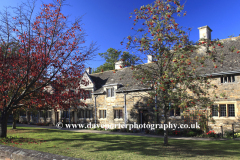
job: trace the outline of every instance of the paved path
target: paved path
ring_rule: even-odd
[[[97,130],[83,129],[69,129],[63,128],[59,130],[64,130],[76,132],[85,133],[89,133],[106,134],[110,134],[114,135],[118,134],[119,135],[130,135],[139,136],[152,137],[156,137],[163,138],[163,136],[159,135],[146,134],[142,132],[143,133],[134,133],[118,132],[102,131]],[[168,136],[169,139],[174,139],[191,140],[202,140],[206,141],[213,140],[229,140],[227,139],[216,139],[206,138],[190,137],[176,137]],[[17,124],[17,127],[34,127],[38,128],[55,129],[59,129],[55,126],[39,126],[35,125],[21,124]],[[236,140],[240,140],[238,137]]]

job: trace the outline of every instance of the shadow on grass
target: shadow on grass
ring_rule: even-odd
[[[240,157],[240,141],[235,141],[231,140],[227,141],[205,141],[183,140],[169,140],[169,146],[163,146],[163,138],[144,137],[124,135],[95,134],[91,133],[81,133],[65,131],[66,130],[49,129],[35,128],[37,129],[29,128],[19,127],[19,131],[31,133],[36,133],[43,134],[41,133],[49,134],[48,138],[43,141],[59,144],[59,142],[64,143],[69,143],[73,142],[75,143],[69,146],[75,148],[80,148],[84,147],[84,150],[91,153],[91,152],[114,151],[122,151],[126,153],[131,153],[135,152],[139,155],[144,155],[162,157],[167,157],[172,156],[188,158],[193,157],[203,156],[207,156],[212,158],[217,157]]]
[[[169,140],[170,146],[163,146],[163,139],[161,138],[140,137],[134,136],[110,135],[88,134],[81,135],[73,135],[67,139],[63,139],[53,138],[48,141],[61,141],[72,142],[74,141],[78,143],[71,146],[76,148],[81,147],[88,142],[91,144],[100,144],[95,146],[96,150],[88,152],[92,152],[113,151],[135,152],[139,154],[144,155],[162,157],[174,156],[181,157],[187,157],[208,156],[213,157],[211,158],[218,157],[230,157],[234,156],[239,157],[240,155],[239,150],[240,152],[240,141],[204,141],[182,140]]]
[[[36,126],[36,128],[32,127],[31,128],[27,127],[18,127],[15,129],[8,128],[8,133],[11,132],[20,132],[24,133],[22,132],[27,133],[48,133],[46,132],[50,133],[57,132],[57,133],[62,132],[70,132],[66,130],[52,129],[37,128]]]

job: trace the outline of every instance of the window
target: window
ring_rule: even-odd
[[[221,104],[220,107],[220,115],[221,117],[225,117],[226,115],[226,105],[225,104]]]
[[[45,117],[45,111],[40,111],[40,117]]]
[[[171,109],[169,114],[171,115],[169,116],[180,116],[180,108],[176,108],[178,109]]]
[[[228,116],[231,117],[235,117],[235,109],[233,104],[229,104],[228,107]]]
[[[92,91],[90,90],[89,89],[87,98],[92,98]]]
[[[170,116],[174,116],[174,109],[171,109],[170,112]]]
[[[107,97],[114,97],[114,88],[110,88],[112,89],[107,89]]]
[[[114,119],[118,119],[123,118],[122,112],[121,108],[120,110],[114,110]]]
[[[78,110],[77,115],[78,118],[80,118],[80,111],[82,110]]]
[[[78,116],[77,114],[78,118],[92,118],[92,110],[87,110],[81,109],[79,110],[78,111]]]
[[[51,110],[50,112],[49,110],[48,113],[47,117],[50,118],[51,118],[52,114]]]
[[[221,77],[221,83],[230,83],[235,82],[235,76],[233,75],[227,75],[229,76]]]
[[[90,118],[90,114],[89,110],[86,110],[86,118]]]
[[[92,110],[89,110],[89,118],[92,118]]]
[[[62,118],[69,118],[69,114],[68,111],[63,111],[62,114]]]
[[[212,110],[212,115],[216,117],[218,116],[221,117],[235,117],[235,109],[234,104],[220,104],[219,106],[217,105],[213,105]]]
[[[84,98],[88,99],[92,98],[92,91],[90,90],[86,90],[82,92],[81,95],[81,99],[85,99]]]
[[[99,110],[99,118],[106,118],[106,110]]]
[[[180,108],[177,108],[176,111],[175,116],[180,116]]]
[[[218,116],[218,105],[213,105],[212,108],[212,116]]]
[[[83,109],[79,109],[81,110],[78,110],[78,118],[84,118],[83,114],[84,115],[83,113],[85,111]]]

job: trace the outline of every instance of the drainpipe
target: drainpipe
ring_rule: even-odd
[[[95,97],[95,127],[96,125],[97,121],[96,123],[97,117],[97,111],[96,106],[96,102],[97,94]]]
[[[126,106],[127,108],[126,103],[126,93],[124,93],[124,114],[125,114],[124,118],[125,128],[127,128],[126,123],[127,125],[127,110]]]

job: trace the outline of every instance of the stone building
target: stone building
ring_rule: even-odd
[[[76,110],[70,109],[66,111],[51,111],[48,116],[54,125],[64,117],[68,119],[71,123],[87,123],[91,122],[93,124],[119,124],[132,123],[136,122],[138,124],[158,123],[157,118],[161,123],[162,116],[158,113],[158,119],[155,110],[159,109],[153,104],[147,105],[148,95],[148,91],[152,91],[152,88],[137,81],[133,78],[133,73],[130,67],[124,68],[120,68],[123,62],[121,61],[115,63],[115,70],[114,70],[91,74],[91,67],[87,68],[80,83],[81,88],[89,91],[88,97],[84,102],[89,106],[86,108],[80,107]],[[207,76],[211,76],[211,83],[218,87],[215,91],[217,96],[213,108],[207,110],[206,114],[212,114],[216,123],[208,123],[209,129],[218,132],[220,132],[221,125],[225,130],[232,128],[232,123],[237,128],[239,127],[240,109],[240,53],[238,53],[240,36],[221,40],[223,48],[216,46],[219,51],[220,49],[224,59],[223,63],[216,62],[217,68],[214,67],[212,63],[206,62],[207,67],[202,70],[203,75]],[[169,113],[169,118],[171,122],[184,123],[184,118],[182,111],[180,110],[171,110]],[[199,27],[200,40],[202,38],[211,40],[211,34],[212,30],[207,26]],[[152,63],[152,58],[149,54],[147,63],[142,65],[148,65]],[[204,48],[202,48],[194,54],[204,54]],[[225,93],[225,97],[221,98],[218,94]],[[86,85],[84,83],[86,82],[90,82]],[[212,93],[208,96],[214,96]]]

